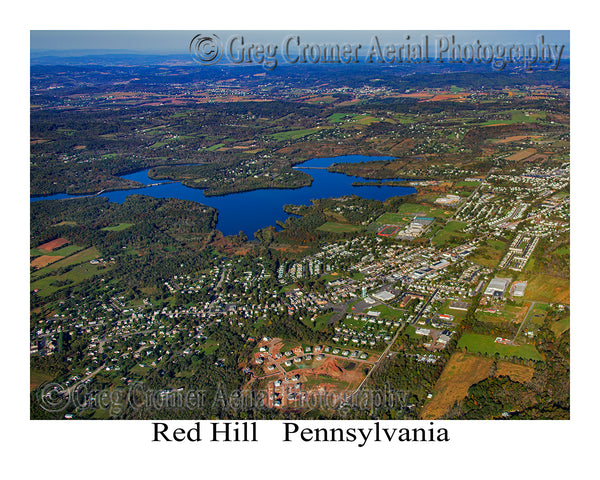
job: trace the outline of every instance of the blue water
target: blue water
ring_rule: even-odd
[[[404,196],[415,192],[414,187],[374,186],[351,186],[358,178],[332,172],[323,169],[305,168],[309,167],[327,167],[334,163],[352,163],[377,160],[389,160],[389,157],[370,157],[358,155],[311,159],[294,167],[313,176],[312,186],[295,189],[265,189],[219,196],[205,197],[202,190],[186,187],[178,182],[160,181],[149,179],[147,169],[122,177],[142,183],[146,185],[160,183],[159,185],[120,191],[107,192],[100,195],[107,198],[112,202],[123,203],[130,194],[146,195],[158,198],[175,198],[193,201],[216,208],[219,212],[217,228],[225,235],[237,234],[242,229],[250,238],[258,230],[270,225],[275,225],[277,220],[284,221],[290,216],[284,212],[282,207],[286,204],[309,205],[312,199],[336,197],[355,194],[361,197],[381,201],[394,196]],[[75,197],[63,194],[44,197],[32,197],[31,201],[38,201],[69,198]]]

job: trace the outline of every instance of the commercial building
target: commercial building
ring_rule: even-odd
[[[491,280],[489,284],[484,293],[486,295],[493,296],[502,297],[507,288],[511,281],[511,278],[506,278],[496,277]]]

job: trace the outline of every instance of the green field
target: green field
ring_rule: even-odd
[[[334,314],[334,312],[330,312],[325,314],[317,316],[314,322],[314,327],[318,330],[322,330],[327,327],[328,323],[331,319],[331,318]]]
[[[506,247],[506,243],[500,240],[494,239],[487,239],[479,245],[469,258],[469,260],[480,265],[491,268],[496,267],[500,261],[503,253]]]
[[[497,353],[501,356],[510,357],[514,356],[522,359],[543,360],[543,358],[533,345],[512,346],[495,343],[495,338],[488,336],[476,334],[463,334],[458,343],[458,348],[466,348],[469,352],[493,355]]]
[[[405,315],[404,311],[391,308],[386,305],[380,305],[373,308],[372,310],[381,312],[381,318],[394,321],[401,320]]]
[[[34,272],[31,275],[32,280],[64,267],[90,261],[91,260],[99,257],[99,252],[94,246],[86,249],[58,261]]]
[[[64,247],[57,250],[52,251],[48,251],[40,250],[36,248],[30,250],[30,256],[39,256],[43,255],[50,256],[59,256],[66,257],[75,253],[83,249],[83,247],[78,245],[69,245]]]
[[[528,280],[524,298],[526,300],[533,300],[548,303],[553,303],[570,304],[570,283],[568,278],[559,278],[543,274],[539,274]]]
[[[570,317],[568,317],[555,322],[552,322],[551,326],[551,330],[553,331],[557,338],[570,328]]]
[[[76,226],[77,224],[77,222],[73,221],[62,221],[58,223],[52,226]]]
[[[467,224],[462,222],[454,221],[450,221],[442,228],[432,240],[434,245],[439,246],[454,246],[458,245],[463,242],[466,237],[466,235],[460,232]]]
[[[135,224],[129,223],[120,223],[117,225],[107,227],[100,229],[103,231],[109,231],[113,232],[118,231],[122,231],[134,225]]]
[[[309,129],[305,129],[288,131],[280,132],[269,135],[269,136],[278,141],[295,140],[306,136],[314,133],[320,130],[319,128],[313,128]]]
[[[465,318],[467,312],[462,310],[454,309],[450,308],[451,299],[447,299],[437,313],[442,314],[454,315],[455,320],[460,320]],[[470,301],[467,299],[459,298],[460,301]]]
[[[389,212],[381,215],[375,222],[384,225],[397,225],[399,226],[408,224],[413,218],[405,214],[397,213],[389,213]]]
[[[322,225],[317,228],[317,230],[335,233],[344,233],[361,231],[364,228],[360,225],[346,224],[334,222],[330,222],[328,221]]]
[[[352,120],[356,117],[361,115],[358,114],[357,114],[335,113],[326,118],[328,121],[332,123],[342,123],[347,120]]]
[[[401,114],[397,114],[394,118],[395,118],[396,122],[400,124],[409,124],[414,123],[418,120],[415,117]]]
[[[371,116],[362,116],[358,119],[357,123],[361,124],[362,125],[369,125],[373,123],[378,122],[379,120]]]
[[[333,273],[330,273],[322,275],[321,279],[325,282],[328,282],[337,280],[341,278],[343,278],[343,276],[336,272],[331,272]]]
[[[451,216],[453,209],[442,209],[423,204],[408,203],[404,203],[398,208],[398,213],[403,214],[424,214],[424,216],[432,217],[445,218]]]
[[[480,124],[484,126],[487,125],[507,124],[528,123],[533,123],[539,120],[546,120],[546,113],[534,113],[530,115],[525,115],[525,112],[516,110],[509,110],[511,111],[499,112],[502,114],[510,114],[510,118],[498,120],[490,120]]]
[[[30,390],[34,389],[46,382],[52,381],[55,375],[49,373],[36,370],[32,369],[30,372]]]
[[[533,309],[529,312],[528,319],[528,325],[532,325],[534,324],[539,326],[543,325],[545,318],[546,318],[548,309],[550,308],[548,304],[542,303],[536,303]]]
[[[217,150],[226,145],[223,143],[219,143],[214,145],[213,145],[207,148],[207,150],[212,152],[213,151]]]
[[[38,290],[38,295],[45,297],[67,286],[73,286],[86,279],[90,278],[102,270],[106,268],[100,265],[92,265],[88,263],[82,263],[75,266],[67,272],[60,275],[53,275],[31,282],[31,290]]]

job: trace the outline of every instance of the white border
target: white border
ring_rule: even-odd
[[[594,471],[596,412],[591,403],[598,397],[595,371],[596,314],[591,305],[597,289],[594,229],[598,172],[596,115],[590,113],[597,102],[597,85],[593,13],[580,11],[575,5],[556,1],[530,5],[514,0],[488,4],[484,2],[424,2],[384,4],[373,2],[346,2],[333,5],[321,1],[219,2],[215,5],[193,2],[153,1],[129,3],[111,0],[102,2],[58,1],[12,5],[19,13],[7,12],[2,36],[5,55],[3,73],[5,107],[2,116],[5,151],[5,176],[2,194],[5,264],[1,282],[5,309],[2,343],[3,370],[6,376],[2,398],[6,422],[2,430],[11,450],[4,456],[8,470],[51,478],[99,478],[109,475],[147,477],[225,475],[245,478],[320,476],[367,478],[375,475],[509,478],[516,477],[564,478],[575,471]],[[571,30],[572,88],[572,303],[572,421],[503,422],[448,422],[452,441],[447,444],[378,444],[359,448],[353,444],[283,444],[280,422],[260,422],[260,444],[152,444],[151,422],[29,422],[28,373],[28,270],[27,265],[29,204],[28,198],[29,92],[29,29],[177,29],[206,30],[258,29],[370,29],[377,30],[428,29],[550,29]]]

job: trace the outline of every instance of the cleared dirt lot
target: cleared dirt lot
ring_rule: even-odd
[[[49,251],[52,251],[68,243],[67,239],[61,237],[45,243],[41,245],[39,245],[38,249]]]
[[[433,396],[426,404],[421,414],[422,419],[437,419],[444,415],[455,403],[466,397],[470,386],[483,380],[489,376],[493,363],[492,359],[461,352],[457,352],[452,355],[434,388]],[[495,376],[508,376],[511,380],[523,383],[529,381],[533,378],[534,368],[529,366],[514,364],[510,362],[498,361]]]

